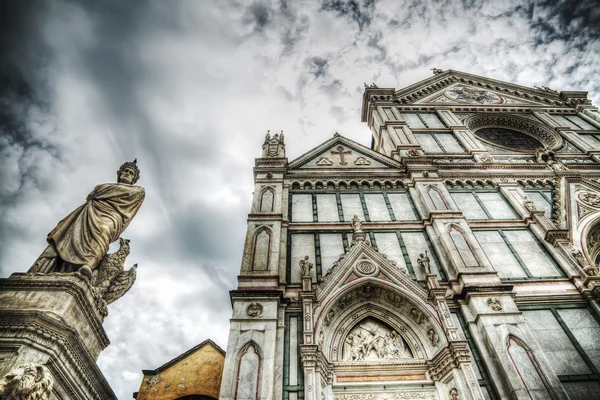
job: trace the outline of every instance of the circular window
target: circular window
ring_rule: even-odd
[[[544,146],[540,141],[533,137],[517,131],[505,128],[493,127],[479,129],[475,132],[475,136],[481,140],[489,143],[493,145],[498,146],[512,150],[521,151],[532,151],[540,148],[544,148]]]

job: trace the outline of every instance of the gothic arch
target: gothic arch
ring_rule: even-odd
[[[589,261],[593,262],[597,266],[600,262],[600,209],[598,211],[588,216],[582,221],[580,235],[578,242],[581,248],[583,254],[585,254]]]
[[[262,356],[259,346],[254,341],[250,341],[241,347],[238,353],[236,370],[235,374],[236,378],[235,400],[240,400],[250,398],[259,398],[261,366]]]
[[[448,226],[447,230],[453,245],[461,261],[465,267],[479,267],[480,265],[477,257],[467,238],[464,230],[457,224],[452,223]]]
[[[532,397],[530,392],[542,392],[544,397],[549,398],[555,398],[552,388],[537,359],[534,353],[526,343],[518,337],[511,333],[507,336],[506,343],[506,350],[510,360],[525,389],[531,398],[541,398],[537,396]]]
[[[389,326],[405,338],[414,357],[422,360],[430,358],[447,342],[436,312],[425,300],[405,288],[371,278],[360,278],[329,295],[330,300],[324,299],[322,308],[316,312],[315,319],[316,327],[315,331],[320,339],[331,352],[327,356],[330,361],[340,361],[341,354],[347,334],[358,322],[369,318],[380,321]],[[435,340],[435,344],[428,338],[428,334],[432,329],[434,333],[429,333]]]
[[[272,237],[271,229],[265,226],[260,226],[255,231],[253,242],[252,255],[252,271],[267,271],[269,268]]]
[[[426,188],[426,191],[431,202],[436,210],[445,210],[449,209],[448,205],[441,191],[436,187],[432,185],[428,185]]]
[[[269,186],[262,189],[260,197],[260,201],[259,210],[262,212],[268,212],[273,211],[274,207],[275,193],[274,187]]]

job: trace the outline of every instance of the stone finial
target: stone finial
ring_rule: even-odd
[[[0,381],[0,394],[2,399],[27,400],[48,400],[53,388],[54,381],[52,375],[45,366],[37,364],[25,364],[6,374]]]
[[[262,156],[264,158],[285,158],[285,147],[283,129],[281,132],[272,136],[268,130],[262,147],[263,151]]]

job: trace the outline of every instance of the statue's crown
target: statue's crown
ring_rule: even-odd
[[[140,171],[137,165],[137,158],[132,162],[126,162],[120,166],[120,167],[117,173],[117,177],[119,177],[125,168],[129,168],[133,169],[135,173],[135,177],[132,183],[133,184],[135,184],[139,179],[140,175]]]

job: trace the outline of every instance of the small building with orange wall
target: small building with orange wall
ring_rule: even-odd
[[[137,400],[209,400],[218,399],[225,357],[225,352],[209,338],[193,348],[154,370],[142,370],[144,375],[138,392],[133,393],[133,398]]]

